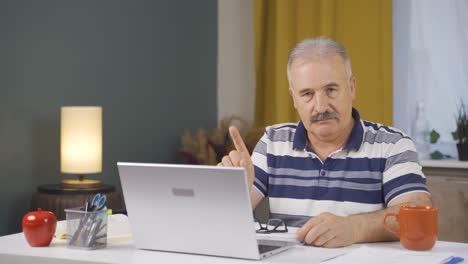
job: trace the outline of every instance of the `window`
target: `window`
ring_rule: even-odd
[[[455,115],[462,99],[468,106],[468,18],[468,1],[462,0],[393,0],[393,66],[394,70],[393,91],[393,114],[394,126],[399,128],[411,135],[411,125],[415,118],[417,103],[418,99],[424,103],[426,114],[430,129],[435,129],[441,136],[437,145],[431,145],[431,151],[438,150],[457,159],[456,143],[451,136],[451,132],[455,131]]]

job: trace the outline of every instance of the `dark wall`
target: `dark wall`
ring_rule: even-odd
[[[193,131],[201,127],[214,127],[216,123],[216,69],[217,37],[217,0],[192,1],[188,0],[143,1],[95,0],[66,1],[60,0],[0,0],[0,231],[0,235],[21,231],[21,218],[30,208],[31,195],[40,184],[58,183],[65,177],[60,172],[60,105],[101,105],[103,109],[103,173],[92,176],[120,188],[116,165],[116,161],[167,162],[179,162],[177,152],[180,145],[180,137],[185,129]]]

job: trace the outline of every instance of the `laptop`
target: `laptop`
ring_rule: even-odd
[[[117,162],[125,202],[136,248],[143,249],[197,254],[258,260],[291,248],[296,243],[288,241],[257,240],[253,222],[253,215],[248,191],[246,174],[244,168],[191,165],[181,165]]]

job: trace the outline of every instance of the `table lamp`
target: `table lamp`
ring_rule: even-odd
[[[98,106],[66,106],[61,108],[61,158],[60,169],[62,173],[69,174],[76,174],[79,179],[67,179],[62,181],[62,188],[72,188],[81,189],[98,187],[101,181],[90,179],[85,179],[85,174],[101,173],[102,169],[102,107]]]

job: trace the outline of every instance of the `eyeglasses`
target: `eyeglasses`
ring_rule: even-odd
[[[288,232],[287,226],[284,220],[276,218],[269,219],[266,224],[262,224],[256,217],[254,213],[255,226],[256,232],[265,234],[272,233],[284,233]]]

